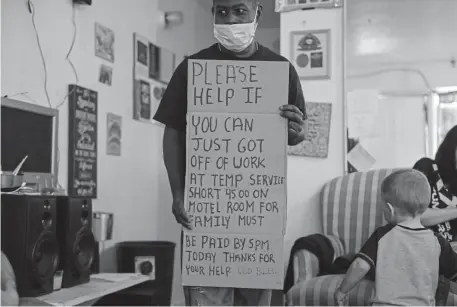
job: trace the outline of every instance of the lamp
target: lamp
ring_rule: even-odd
[[[183,22],[183,13],[180,11],[171,11],[169,12],[159,12],[159,23],[161,27],[166,29],[181,25]]]

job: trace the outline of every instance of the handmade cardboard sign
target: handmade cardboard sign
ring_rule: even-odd
[[[186,195],[185,206],[191,220],[192,230],[184,232],[182,276],[184,285],[247,288],[282,289],[284,277],[283,244],[286,220],[287,121],[279,115],[279,107],[288,102],[288,86],[289,66],[288,62],[269,62],[188,60],[188,93]]]

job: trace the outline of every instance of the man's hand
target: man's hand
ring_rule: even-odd
[[[184,207],[184,201],[182,200],[174,200],[172,206],[172,211],[175,217],[177,222],[187,229],[190,230],[192,229],[191,225],[190,220]]]
[[[280,115],[288,120],[288,133],[289,145],[296,145],[300,143],[304,140],[305,134],[305,122],[303,118],[303,113],[294,105],[284,105],[280,107]]]
[[[349,302],[349,297],[347,293],[345,294],[343,293],[338,289],[335,293],[334,297],[335,299],[336,304],[339,306],[348,306]]]

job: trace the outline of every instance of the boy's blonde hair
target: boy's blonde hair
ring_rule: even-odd
[[[400,213],[415,217],[416,216],[424,213],[430,204],[431,198],[431,187],[425,175],[418,171],[413,169],[405,169],[397,171],[386,177],[382,183],[381,188],[382,197],[384,201],[390,204],[395,208],[400,211]]]

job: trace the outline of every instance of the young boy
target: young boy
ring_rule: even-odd
[[[370,272],[375,281],[375,290],[372,299],[372,305],[416,305],[423,305],[434,306],[439,275],[443,275],[451,280],[457,276],[457,255],[446,240],[423,226],[420,221],[420,216],[428,207],[431,195],[430,185],[423,174],[415,170],[408,169],[395,172],[383,181],[381,188],[382,198],[385,203],[384,216],[388,224],[375,230],[354,260],[335,295],[336,302],[340,305],[348,305],[348,292]]]

